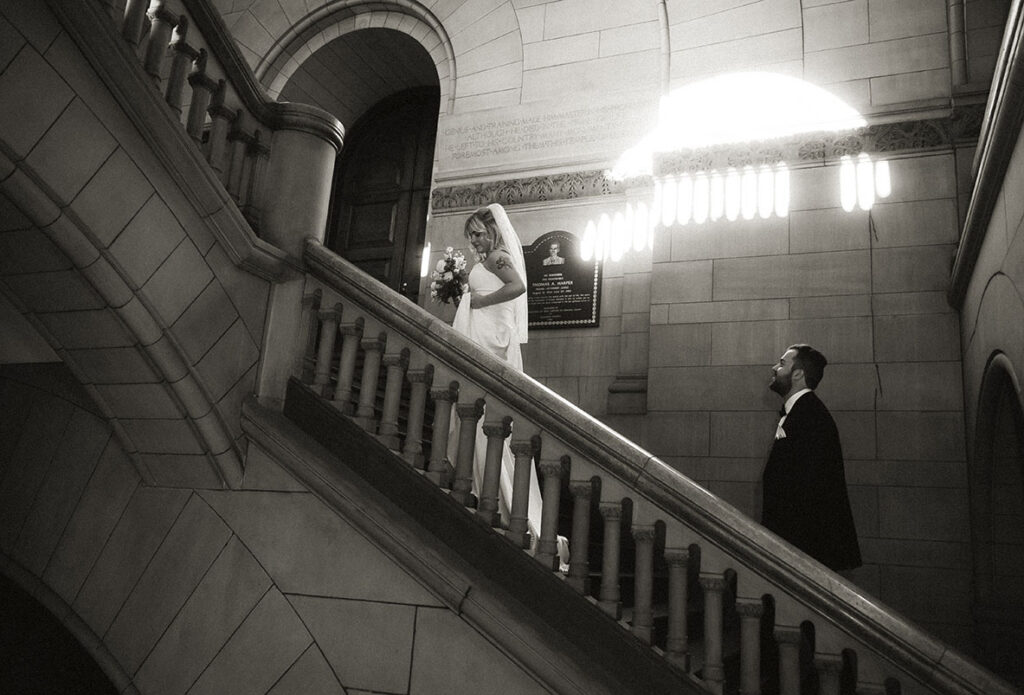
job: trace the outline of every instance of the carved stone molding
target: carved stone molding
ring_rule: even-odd
[[[984,115],[984,104],[972,104],[956,108],[948,117],[905,121],[869,126],[851,132],[805,134],[777,140],[726,145],[696,150],[686,150],[655,155],[654,174],[658,175],[775,164],[782,161],[795,165],[825,161],[862,153],[891,153],[933,149],[977,140]],[[624,194],[632,187],[649,183],[650,179],[622,181],[612,179],[605,170],[587,170],[575,172],[439,187],[432,192],[432,208],[435,212],[471,209],[496,202],[507,206],[540,202]]]

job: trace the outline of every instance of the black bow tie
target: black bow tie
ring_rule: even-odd
[[[780,417],[780,418],[786,416],[787,414],[785,409],[784,407],[779,409],[778,413]]]

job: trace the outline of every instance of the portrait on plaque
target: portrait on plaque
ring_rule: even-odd
[[[579,250],[579,239],[573,233],[558,230],[546,233],[524,249],[527,278],[527,288],[529,328],[562,328],[598,326],[600,314],[601,267],[599,260],[581,261]]]

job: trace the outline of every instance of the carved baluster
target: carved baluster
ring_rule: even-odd
[[[473,499],[472,492],[473,458],[474,460],[477,424],[482,414],[483,399],[470,403],[458,403],[455,408],[460,424],[458,443],[454,476],[450,496],[464,506],[472,506]]]
[[[800,695],[800,674],[799,655],[802,636],[799,628],[781,628],[777,627],[774,632],[779,654],[779,695]]]
[[[316,289],[312,293],[304,295],[302,302],[300,328],[304,333],[300,342],[304,347],[302,358],[300,378],[302,383],[311,385],[315,374],[316,355],[316,343],[319,309],[322,297],[322,290]]]
[[[426,369],[412,370],[407,373],[407,377],[410,383],[410,393],[407,429],[403,450],[403,458],[416,468],[423,468],[422,439],[427,393],[430,383],[433,369],[429,365]]]
[[[563,477],[569,473],[569,460],[567,456],[555,461],[542,461],[539,467],[544,477],[542,492],[542,508],[540,538],[535,557],[542,566],[556,571],[560,569],[560,558],[558,552],[558,524],[560,504],[561,484]]]
[[[262,188],[270,151],[269,147],[262,142],[261,132],[257,130],[254,134],[253,138],[248,147],[248,159],[250,166],[246,179],[248,183],[245,192],[242,213],[254,228],[258,228],[260,220],[260,208]]]
[[[814,662],[819,678],[819,695],[840,695],[840,676],[843,664],[842,657],[838,655],[826,654],[816,654],[814,658]]]
[[[493,527],[500,526],[500,516],[498,511],[500,478],[502,467],[502,458],[505,440],[511,433],[510,417],[499,421],[484,422],[483,431],[487,438],[484,472],[477,509],[477,514],[483,522]]]
[[[403,349],[400,353],[387,355],[383,358],[383,364],[386,370],[385,390],[381,420],[378,431],[380,441],[392,451],[398,451],[400,447],[398,420],[402,389],[405,379],[405,372],[408,366],[409,356],[409,349]]]
[[[666,550],[664,555],[668,565],[669,575],[668,619],[668,631],[666,647],[666,656],[668,660],[685,670],[689,670],[687,622],[688,600],[688,573],[689,553],[687,549]]]
[[[125,6],[121,31],[122,36],[133,48],[137,48],[141,40],[147,19],[147,11],[149,7],[149,0],[128,0]]]
[[[726,588],[726,579],[720,574],[700,573],[700,583],[704,591],[704,647],[705,651],[702,678],[709,689],[716,695],[722,695],[724,683],[723,646],[723,593]]]
[[[330,309],[319,312],[319,318],[321,325],[319,346],[317,355],[313,388],[321,397],[331,398],[330,369],[336,337],[338,332],[338,325],[341,318],[342,308],[341,303],[337,303]]]
[[[604,536],[602,562],[602,571],[599,602],[600,607],[607,613],[617,620],[621,617],[620,588],[619,568],[620,564],[621,526],[622,507],[621,502],[603,502],[598,506],[604,521]]]
[[[764,611],[762,602],[758,600],[745,600],[736,602],[736,609],[740,617],[740,695],[760,695],[761,667],[761,651],[760,647],[761,619]]]
[[[362,346],[364,353],[364,359],[358,406],[356,412],[355,421],[366,431],[372,433],[376,431],[377,425],[375,414],[375,404],[382,354],[386,344],[386,334],[381,332],[376,339],[362,340]]]
[[[227,89],[225,80],[219,80],[208,110],[211,118],[211,124],[206,153],[207,159],[212,168],[217,172],[220,180],[226,187],[228,179],[227,154],[228,133],[232,123],[236,117],[236,111],[228,107],[225,102]]]
[[[215,81],[206,74],[208,55],[205,49],[199,49],[187,81],[193,90],[186,128],[188,133],[197,144],[201,146],[203,134],[205,127],[207,111],[209,109],[212,97],[218,85]]]
[[[514,457],[513,486],[513,495],[510,507],[510,515],[509,528],[505,536],[517,546],[526,549],[530,547],[532,539],[528,529],[530,480],[533,466],[533,458],[536,448],[533,440],[512,440],[510,449]]]
[[[172,31],[178,21],[178,17],[167,9],[163,0],[153,0],[148,13],[151,22],[151,26],[145,52],[144,63],[144,70],[159,84],[162,73],[164,60],[167,54]]]
[[[199,57],[199,52],[186,42],[188,27],[187,17],[182,16],[174,30],[173,37],[170,46],[172,57],[171,67],[165,93],[165,99],[168,104],[179,116],[182,112],[182,97],[190,64]]]
[[[653,624],[652,597],[653,589],[653,551],[655,536],[655,530],[653,526],[633,526],[632,532],[635,542],[636,552],[634,614],[632,624],[632,633],[646,643],[650,643]]]
[[[248,166],[246,153],[253,137],[247,133],[245,129],[248,119],[244,111],[239,110],[236,114],[228,134],[228,141],[230,145],[230,161],[226,186],[228,191],[239,206],[243,205],[244,184],[244,175]]]
[[[451,465],[447,457],[447,445],[451,423],[452,403],[457,397],[457,390],[451,386],[447,388],[431,390],[431,397],[435,404],[432,431],[431,454],[426,477],[439,486],[446,487],[450,486],[449,473]]]
[[[338,379],[332,404],[346,415],[354,415],[354,409],[352,398],[356,361],[364,324],[363,320],[360,316],[355,322],[341,326],[342,346],[339,360]]]
[[[580,593],[589,594],[589,538],[591,515],[591,503],[593,487],[590,481],[570,482],[570,491],[574,501],[570,554],[570,565],[568,575],[568,583]]]

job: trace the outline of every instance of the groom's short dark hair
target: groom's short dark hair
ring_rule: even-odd
[[[798,368],[803,370],[806,384],[808,388],[815,389],[822,379],[824,370],[827,364],[827,360],[823,354],[809,345],[805,344],[793,344],[787,350],[797,351],[794,360],[794,368]]]

